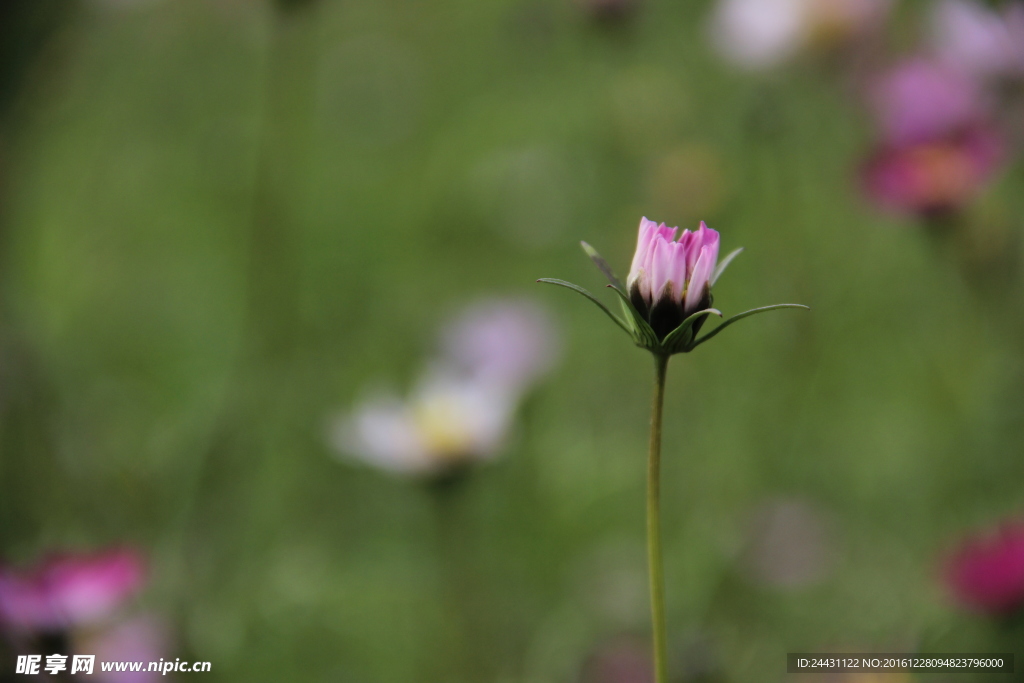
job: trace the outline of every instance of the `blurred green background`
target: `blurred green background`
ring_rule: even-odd
[[[701,218],[722,233],[724,250],[747,247],[716,288],[716,305],[727,314],[785,300],[813,307],[754,319],[671,364],[667,397],[663,494],[669,628],[679,680],[779,681],[788,650],[993,650],[986,625],[951,608],[937,579],[939,559],[961,533],[1020,510],[1023,496],[1024,343],[998,319],[1019,317],[1005,290],[996,303],[914,224],[878,215],[860,199],[853,172],[871,133],[835,63],[807,61],[762,77],[734,73],[706,45],[707,4],[648,0],[627,21],[594,21],[581,6],[560,0],[313,1],[282,6],[239,0],[130,2],[40,3],[7,18],[2,147],[0,314],[0,553],[26,563],[49,549],[133,542],[153,560],[146,605],[167,615],[179,633],[174,655],[213,662],[209,681],[576,682],[585,660],[616,636],[647,637],[643,504],[651,361],[587,303],[533,280],[557,276],[599,291],[603,280],[577,246],[585,238],[625,275],[640,215],[693,229]],[[337,461],[324,438],[326,420],[379,380],[406,387],[418,372],[442,317],[484,293],[537,297],[555,314],[565,340],[563,362],[523,406],[510,447],[451,494],[439,497],[422,483]],[[774,579],[756,549],[778,506],[804,519],[805,580]],[[1024,178],[1018,163],[974,209],[1002,237],[1022,227]],[[921,4],[901,6],[890,29],[898,42]]]

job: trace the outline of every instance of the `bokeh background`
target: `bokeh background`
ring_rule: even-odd
[[[663,496],[669,626],[675,681],[782,681],[787,651],[1012,651],[1022,634],[958,606],[942,585],[942,558],[965,536],[1024,510],[1024,338],[1015,258],[1024,221],[1022,165],[1010,161],[966,212],[972,231],[958,239],[913,217],[882,212],[864,199],[856,170],[876,134],[857,96],[863,65],[913,49],[928,2],[897,2],[867,50],[826,50],[756,74],[729,65],[707,39],[711,2],[560,0],[416,1],[50,0],[5,3],[0,13],[0,267],[0,556],[22,568],[51,552],[131,545],[148,558],[148,585],[135,601],[169,625],[169,656],[212,661],[212,673],[178,675],[212,681],[642,683],[648,634],[643,505],[651,361],[587,302],[535,279],[561,277],[603,294],[601,275],[578,248],[584,238],[625,275],[641,215],[691,229],[702,219],[722,233],[723,249],[747,248],[716,287],[715,304],[727,314],[785,300],[813,307],[755,318],[671,364],[666,409]],[[331,416],[354,405],[371,385],[410,386],[433,347],[440,321],[484,294],[530,298],[547,307],[562,337],[561,361],[526,398],[500,455],[450,487],[340,459],[326,436]]]

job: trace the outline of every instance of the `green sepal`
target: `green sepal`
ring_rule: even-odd
[[[626,325],[628,324],[613,313],[599,300],[591,293],[587,290],[577,285],[563,280],[550,278],[541,278],[536,282],[548,283],[568,288],[581,294],[593,302],[636,342],[638,336]]]
[[[656,334],[650,325],[638,311],[630,300],[626,293],[611,285],[606,286],[612,289],[616,292],[630,316],[636,331],[637,344],[643,348],[656,352],[660,351],[660,343]]]
[[[692,349],[707,341],[732,324],[744,318],[760,313],[773,310],[788,308],[797,308],[810,310],[810,307],[798,304],[778,304],[751,309],[731,317],[725,320],[714,329],[692,343],[687,351]]]
[[[662,353],[669,355],[688,351],[692,348],[691,343],[693,339],[692,327],[700,317],[713,314],[722,317],[721,311],[713,308],[708,308],[694,313],[687,317],[680,325],[665,336],[660,345]]]
[[[607,262],[594,248],[585,241],[580,241],[581,246],[585,252],[606,277],[616,290],[625,293],[625,289],[622,283],[616,276]]]
[[[744,249],[743,246],[732,251],[723,259],[719,262],[709,280],[709,287],[713,286],[728,266]]]

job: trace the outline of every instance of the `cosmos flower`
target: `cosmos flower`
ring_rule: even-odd
[[[869,159],[863,170],[864,187],[869,197],[883,208],[926,216],[934,216],[954,211],[977,197],[1000,167],[1004,155],[1002,139],[993,128],[977,126],[952,135],[917,143],[882,147]]]
[[[0,622],[10,628],[29,631],[53,631],[98,622],[107,617],[140,588],[144,577],[143,561],[134,551],[127,549],[115,549],[88,555],[63,555],[50,558],[34,568],[21,572],[8,568],[0,569]]]
[[[889,2],[885,0],[720,0],[715,9],[710,25],[711,39],[718,52],[729,61],[742,68],[752,70],[771,68],[787,60],[803,50],[816,45],[843,43],[877,25],[888,9]]]
[[[869,88],[869,98],[882,138],[862,169],[863,184],[868,197],[883,208],[928,217],[956,211],[977,197],[1000,168],[1005,156],[1005,143],[1002,135],[992,122],[989,99],[979,84],[962,71],[932,59],[916,57],[902,62],[880,75]]]
[[[944,579],[947,588],[958,603],[969,609],[993,615],[1004,615],[1016,610],[1024,603],[1024,522],[1015,521],[1006,523],[990,534],[966,538],[947,560],[944,569]]]
[[[934,60],[918,57],[914,57],[901,62],[879,75],[869,86],[868,97],[881,134],[887,144],[898,145],[918,143],[955,133],[962,128],[974,125],[986,119],[988,114],[985,96],[979,85],[965,74]]]
[[[676,241],[677,229],[642,218],[639,226],[637,246],[625,287],[599,253],[584,241],[581,246],[608,281],[608,285],[619,298],[624,317],[617,316],[593,294],[581,286],[556,278],[542,278],[537,281],[573,290],[599,307],[636,345],[652,354],[655,376],[648,458],[647,536],[654,678],[660,683],[668,682],[668,655],[660,526],[661,439],[666,375],[671,356],[690,352],[737,321],[765,311],[787,308],[808,308],[797,304],[779,304],[749,310],[725,320],[701,337],[697,334],[707,317],[722,314],[711,307],[711,287],[740,250],[735,250],[718,263],[720,236],[702,222],[696,232],[684,231]]]
[[[747,310],[721,322],[715,329],[698,338],[698,333],[709,316],[722,316],[721,312],[711,307],[713,285],[742,248],[734,250],[718,263],[719,234],[702,223],[697,231],[686,230],[675,240],[677,229],[642,218],[639,227],[637,246],[626,284],[622,283],[605,260],[586,242],[581,243],[584,250],[608,280],[608,286],[619,296],[624,315],[621,319],[591,293],[578,285],[559,279],[541,277],[538,281],[571,289],[591,300],[640,347],[666,360],[672,355],[689,352],[739,320],[762,312],[784,308],[808,308],[798,304],[779,304]]]
[[[514,413],[524,392],[550,370],[557,355],[558,342],[553,327],[544,312],[532,303],[515,300],[492,299],[474,303],[443,328],[441,354],[431,362],[407,399],[388,394],[369,397],[334,421],[330,431],[330,442],[337,451],[367,463],[393,472],[416,475],[437,475],[474,462],[496,458],[513,423]]]
[[[717,263],[720,241],[719,234],[701,222],[698,230],[693,232],[686,230],[675,240],[676,229],[641,218],[638,241],[626,285],[632,303],[651,325],[660,338],[675,328],[687,317],[695,312],[709,308],[711,303],[710,287]]]
[[[1024,77],[1024,2],[1008,2],[1001,13],[970,0],[944,0],[933,4],[931,18],[932,47],[942,62],[965,73],[978,77]]]

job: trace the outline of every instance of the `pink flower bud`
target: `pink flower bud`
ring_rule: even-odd
[[[678,227],[672,229],[642,217],[640,224],[637,247],[627,281],[627,289],[632,303],[660,337],[675,329],[686,317],[711,305],[710,283],[717,263],[720,239],[718,233],[702,223],[697,231],[684,230],[678,240],[674,240]]]

